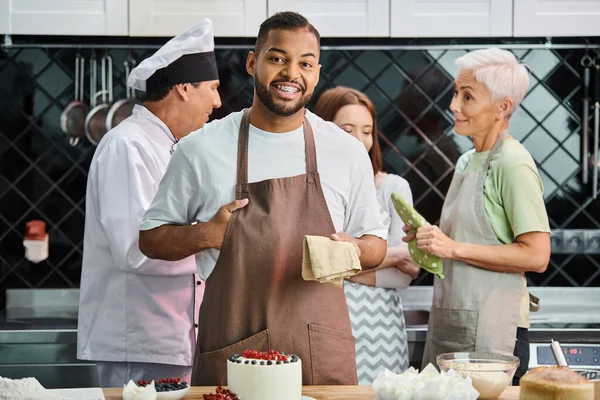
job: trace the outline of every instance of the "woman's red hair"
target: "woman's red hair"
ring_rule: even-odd
[[[338,86],[324,92],[320,97],[315,106],[315,113],[323,119],[327,121],[332,121],[339,110],[346,105],[361,105],[367,108],[373,119],[373,130],[372,128],[373,145],[369,151],[369,155],[372,164],[374,175],[381,171],[382,167],[382,155],[378,140],[378,132],[376,126],[376,111],[374,105],[365,94],[357,90],[348,87]]]

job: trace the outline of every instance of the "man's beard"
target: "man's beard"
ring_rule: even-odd
[[[271,112],[276,115],[284,117],[290,116],[296,113],[306,106],[311,100],[313,93],[303,95],[297,103],[289,106],[276,104],[274,101],[270,88],[264,85],[255,77],[255,91],[260,102]],[[290,82],[292,81],[278,81],[275,83],[281,83]],[[301,91],[305,93],[305,88],[301,86]]]

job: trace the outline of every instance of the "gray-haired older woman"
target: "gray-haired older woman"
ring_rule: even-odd
[[[435,278],[433,305],[430,317],[423,363],[435,362],[435,357],[442,353],[458,351],[483,351],[515,354],[522,360],[515,382],[527,369],[529,354],[527,331],[529,324],[529,300],[524,272],[545,272],[550,256],[550,231],[543,196],[543,186],[532,157],[522,144],[510,136],[508,129],[510,117],[527,92],[529,81],[528,71],[510,52],[496,48],[469,52],[456,60],[460,71],[455,81],[455,92],[450,108],[455,118],[455,130],[457,134],[471,137],[475,148],[461,155],[443,206],[440,227],[428,226],[419,228],[416,234],[418,247],[444,259],[444,279]],[[403,240],[412,241],[416,235],[408,235]]]

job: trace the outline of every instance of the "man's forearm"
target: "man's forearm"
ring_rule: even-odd
[[[142,253],[149,258],[170,261],[177,261],[209,248],[214,248],[218,246],[219,241],[217,235],[212,226],[211,222],[206,222],[193,225],[165,225],[149,230],[139,232],[139,246]]]
[[[387,242],[384,240],[378,237],[370,235],[365,235],[356,240],[361,252],[360,261],[363,269],[367,270],[375,268],[381,264],[384,259],[387,249]]]

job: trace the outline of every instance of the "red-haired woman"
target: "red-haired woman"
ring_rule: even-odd
[[[379,372],[386,368],[398,373],[407,369],[409,363],[407,341],[401,298],[398,289],[406,288],[419,272],[419,267],[412,263],[407,246],[402,240],[404,233],[402,229],[403,223],[395,211],[391,199],[391,192],[397,192],[412,203],[412,194],[408,182],[399,176],[382,172],[382,154],[377,140],[376,117],[375,107],[365,94],[347,87],[337,87],[323,92],[315,107],[315,113],[326,121],[331,121],[348,133],[354,136],[364,144],[370,156],[382,218],[388,228],[388,247],[385,259],[377,269],[356,276],[345,282],[345,290],[353,331],[356,338],[357,368],[360,385],[370,385]],[[383,340],[377,338],[384,334]]]

